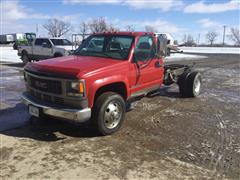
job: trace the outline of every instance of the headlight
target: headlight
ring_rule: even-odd
[[[84,96],[85,89],[84,82],[82,81],[77,81],[73,82],[68,82],[67,85],[67,95],[69,96],[80,97]]]
[[[66,56],[71,55],[73,54],[73,50],[65,50],[65,54]]]

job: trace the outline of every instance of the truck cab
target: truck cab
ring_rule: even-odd
[[[125,118],[126,104],[136,97],[145,95],[152,91],[159,89],[164,83],[166,74],[169,77],[173,67],[165,68],[162,56],[157,53],[159,44],[157,39],[153,33],[139,32],[110,32],[90,35],[82,44],[71,56],[56,58],[27,64],[24,69],[24,75],[26,83],[26,91],[22,96],[23,101],[29,108],[29,113],[34,116],[40,117],[43,115],[47,115],[79,122],[91,121],[95,129],[102,135],[109,135],[119,130]],[[168,83],[173,81],[168,79]],[[197,96],[199,92],[194,93]],[[197,78],[200,82],[201,78]]]

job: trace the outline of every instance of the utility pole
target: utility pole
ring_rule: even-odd
[[[37,38],[38,30],[38,24],[36,24],[36,36]]]
[[[200,32],[198,35],[198,46],[200,43]]]
[[[224,47],[225,37],[226,25],[224,25],[223,28],[224,28],[223,33],[223,45]]]

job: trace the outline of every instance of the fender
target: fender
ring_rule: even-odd
[[[127,94],[127,99],[130,95],[128,78],[126,76],[120,75],[112,75],[114,76],[110,76],[95,80],[92,82],[86,82],[86,86],[90,88],[87,88],[87,94],[89,106],[90,107],[92,108],[93,107],[95,95],[98,89],[104,86],[116,83],[123,83],[125,85]]]

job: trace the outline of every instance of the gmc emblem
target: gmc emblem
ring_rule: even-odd
[[[35,84],[35,86],[43,89],[47,89],[47,83],[36,81]]]

